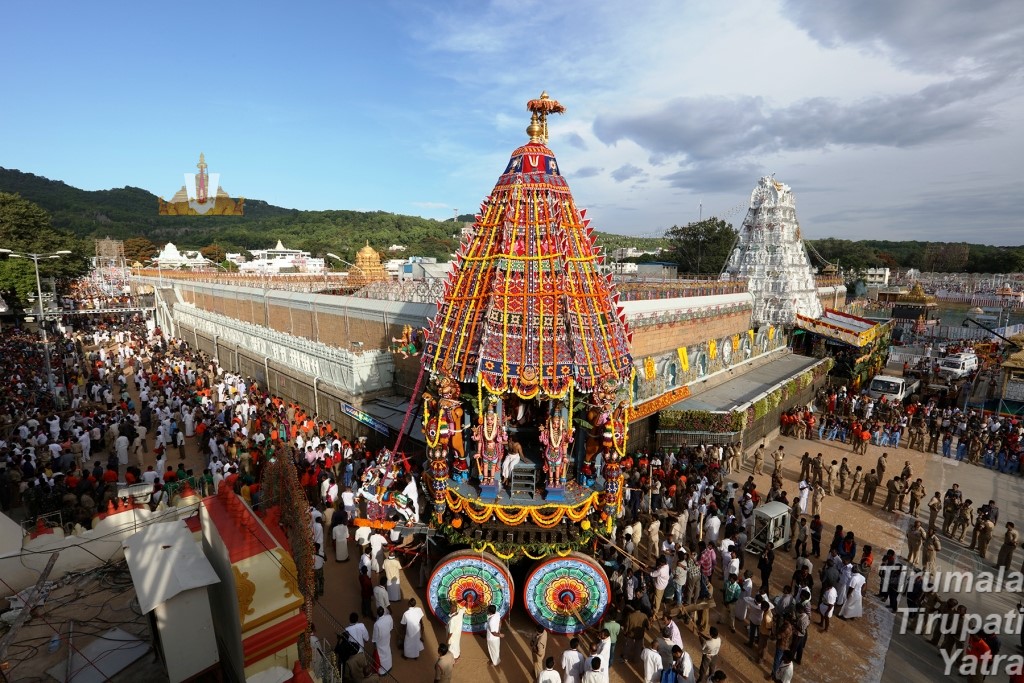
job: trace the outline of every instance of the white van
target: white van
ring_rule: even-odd
[[[940,360],[939,365],[939,375],[949,380],[961,379],[972,374],[978,369],[979,365],[978,357],[973,353],[962,353],[948,356]]]

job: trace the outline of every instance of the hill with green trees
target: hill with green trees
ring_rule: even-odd
[[[126,240],[127,255],[147,257],[155,253],[153,248],[171,240],[181,249],[209,249],[213,254],[271,247],[278,239],[290,248],[302,249],[320,256],[330,251],[352,261],[356,251],[367,243],[382,251],[395,244],[407,246],[405,253],[447,260],[458,246],[461,223],[474,221],[473,215],[458,216],[458,225],[451,219],[442,221],[381,211],[365,212],[344,210],[312,211],[283,208],[258,200],[245,198],[245,216],[160,216],[157,212],[158,196],[136,187],[87,192],[62,182],[15,170],[0,168],[0,191],[16,193],[40,206],[50,214],[53,226],[82,238],[109,238]],[[600,234],[599,241],[608,250],[623,246],[650,248],[663,245],[663,240],[634,238],[620,235]]]
[[[356,251],[367,243],[381,251],[396,243],[408,247],[404,253],[446,259],[458,248],[460,224],[473,222],[475,216],[467,214],[442,221],[381,211],[365,212],[341,210],[311,211],[283,208],[255,199],[245,199],[245,216],[160,216],[157,212],[157,195],[135,187],[86,192],[67,184],[17,170],[0,168],[0,192],[16,193],[42,207],[50,215],[53,227],[85,239],[108,237],[125,240],[130,259],[152,256],[156,246],[172,240],[181,249],[203,249],[210,254],[270,247],[280,239],[287,247],[302,249],[320,256],[330,251],[352,261]],[[823,265],[817,257],[850,270],[881,266],[927,270],[978,272],[1018,272],[1024,269],[1024,248],[910,241],[850,240],[828,238],[808,241],[815,266]],[[701,222],[667,228],[665,237],[645,238],[602,232],[596,236],[607,253],[622,246],[648,250],[665,247],[669,252],[633,260],[679,261],[681,273],[716,274],[729,251],[723,244],[733,238],[732,226],[713,217]]]
[[[384,212],[330,211],[303,211],[278,207],[256,199],[245,199],[245,216],[161,216],[157,214],[158,197],[143,189],[131,187],[99,191],[85,191],[63,183],[20,171],[0,168],[0,191],[17,193],[42,207],[51,215],[53,225],[81,237],[125,239],[144,238],[158,245],[171,241],[183,249],[196,249],[216,244],[226,251],[271,247],[279,239],[290,248],[300,248],[319,255],[331,251],[349,259],[368,241],[379,250],[396,243],[408,246],[407,253],[446,258],[457,246],[452,223]]]

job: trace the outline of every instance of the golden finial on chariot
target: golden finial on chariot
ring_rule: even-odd
[[[543,91],[539,98],[527,101],[527,109],[532,112],[531,122],[526,131],[532,140],[546,144],[548,140],[547,114],[562,114],[566,111],[564,106],[556,100],[550,98],[547,92]]]

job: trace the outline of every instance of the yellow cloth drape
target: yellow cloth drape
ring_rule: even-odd
[[[677,351],[680,363],[681,369],[683,372],[687,372],[689,370],[688,353],[686,347],[679,347]]]

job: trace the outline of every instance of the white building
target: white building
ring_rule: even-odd
[[[878,286],[883,287],[888,286],[890,275],[890,268],[869,268],[864,271],[863,276],[864,281],[867,286]]]
[[[325,269],[325,261],[321,258],[312,258],[309,252],[293,249],[286,249],[280,239],[274,248],[263,250],[249,250],[253,257],[252,261],[247,261],[239,265],[239,270],[244,273],[299,273],[322,274]]]
[[[633,262],[616,262],[606,262],[605,266],[609,271],[619,275],[636,275],[639,269],[637,263]]]
[[[178,248],[172,243],[168,242],[153,260],[157,263],[159,268],[166,269],[195,268],[206,268],[211,262],[204,257],[197,251],[192,251],[180,252]]]
[[[658,248],[653,250],[643,250],[632,247],[627,247],[625,248],[618,248],[611,251],[612,260],[617,261],[629,258],[637,258],[646,255],[657,255],[661,253],[662,249]]]
[[[436,258],[414,256],[400,262],[397,274],[399,281],[430,280],[445,279],[453,264],[449,261],[439,263]]]

